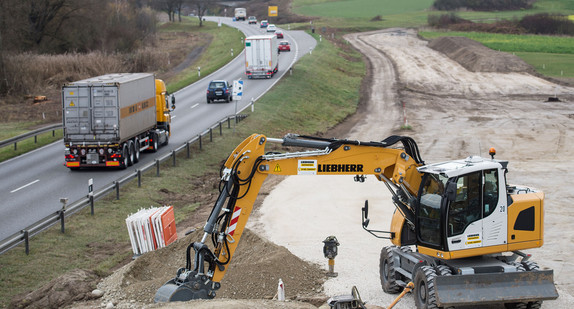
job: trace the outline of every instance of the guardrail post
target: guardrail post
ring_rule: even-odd
[[[23,236],[25,244],[25,251],[26,255],[29,255],[29,234],[28,230],[23,230],[23,232],[24,236]]]
[[[34,142],[36,145],[37,141],[37,135],[34,135]]]
[[[202,136],[200,133],[199,138],[199,147],[201,151],[202,148]]]
[[[52,137],[55,137],[55,130],[52,130]]]
[[[187,157],[189,160],[190,156],[190,145],[189,141],[186,142],[186,147]]]
[[[175,150],[172,150],[172,157],[173,165],[175,168],[176,164],[176,154]]]
[[[210,128],[209,131],[210,138],[210,142],[213,142],[212,128]]]
[[[231,124],[230,119],[232,118],[228,117],[227,119],[228,125],[228,129],[232,128],[231,127]]]
[[[138,187],[141,187],[141,170],[138,169],[137,171],[138,183]]]
[[[94,213],[94,204],[93,187],[93,179],[91,178],[89,179],[88,190],[88,195],[90,204],[91,214],[93,217]]]
[[[219,122],[219,131],[221,137],[222,135],[222,124],[223,123]]]
[[[14,151],[18,150],[17,149],[17,142],[15,142],[14,145]]]
[[[158,159],[155,160],[156,168],[156,177],[159,177],[160,175],[160,163]]]
[[[61,233],[65,233],[65,218],[66,204],[68,200],[67,198],[60,198],[60,202],[64,205],[62,205],[62,209],[59,211],[59,215],[61,224]]]
[[[118,181],[114,181],[115,186],[116,190],[116,200],[119,200],[120,198],[120,185]]]

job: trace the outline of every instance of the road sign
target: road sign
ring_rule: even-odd
[[[234,100],[240,100],[242,99],[243,91],[243,87],[244,81],[240,80],[234,80],[233,83],[233,89],[232,96]]]
[[[278,7],[276,6],[268,6],[268,15],[269,17],[273,17],[278,16]]]

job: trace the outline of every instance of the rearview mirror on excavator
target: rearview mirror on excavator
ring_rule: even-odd
[[[363,227],[366,228],[367,228],[370,220],[368,218],[368,200],[365,200],[365,205],[362,209],[363,218],[362,223]]]

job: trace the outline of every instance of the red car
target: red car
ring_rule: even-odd
[[[279,41],[278,50],[279,52],[284,51],[290,51],[290,45],[288,41],[281,41],[280,43]]]
[[[280,39],[284,38],[283,32],[279,30],[275,31],[275,33],[278,39]]]

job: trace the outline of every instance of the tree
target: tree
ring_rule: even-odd
[[[202,27],[203,25],[203,17],[204,17],[207,10],[212,5],[212,1],[210,0],[191,0],[192,5],[195,6],[195,7],[197,11],[197,15],[199,19],[199,26]]]

